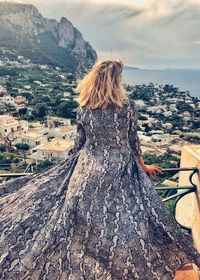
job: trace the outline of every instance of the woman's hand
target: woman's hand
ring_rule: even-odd
[[[159,173],[163,173],[162,170],[162,168],[156,165],[144,165],[143,168],[146,173],[152,177],[157,175],[157,171]]]
[[[145,172],[152,177],[152,176],[156,176],[157,174],[156,175],[157,171],[159,173],[163,173],[162,170],[162,168],[156,165],[148,165],[144,164],[144,161],[141,155],[140,157],[139,155],[138,160],[138,161]]]

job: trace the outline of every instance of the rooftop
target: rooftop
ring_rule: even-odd
[[[56,129],[58,129],[62,132],[68,132],[76,130],[76,126],[62,126],[58,128]]]
[[[62,138],[57,138],[47,143],[40,146],[39,146],[37,150],[43,151],[60,152],[58,153],[64,152],[70,149],[74,146],[74,141],[70,140],[66,140]]]
[[[51,116],[47,116],[48,121],[49,120],[56,121],[66,121],[70,119],[68,118],[64,118]]]
[[[0,118],[0,125],[10,124],[18,122],[18,121],[15,117],[8,115],[1,115]]]
[[[30,132],[26,132],[28,133],[23,134],[22,138],[30,140],[41,140],[46,139],[46,137],[37,133],[36,133],[32,131]]]

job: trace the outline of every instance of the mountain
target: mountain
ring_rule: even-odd
[[[12,3],[0,2],[0,58],[3,62],[7,57],[8,59],[17,60],[17,57],[22,56],[29,59],[33,63],[46,64],[61,67],[74,73],[80,73],[91,67],[95,62],[97,58],[97,55],[95,51],[88,42],[84,40],[82,35],[67,18],[62,17],[60,21],[44,18],[35,6],[27,4]]]
[[[129,70],[140,70],[140,68],[139,67],[129,66],[124,66],[124,69]]]

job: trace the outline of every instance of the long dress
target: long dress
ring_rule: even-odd
[[[0,205],[1,209],[0,224],[0,279],[11,280],[15,279],[20,280],[28,279],[35,280],[45,279],[54,280],[132,280],[136,279],[145,280],[173,280],[177,269],[186,263],[193,263],[200,267],[200,255],[194,246],[191,236],[179,227],[175,219],[165,206],[154,187],[150,179],[141,167],[137,158],[141,153],[141,149],[137,131],[138,112],[135,102],[128,99],[122,108],[117,108],[112,104],[106,109],[89,109],[79,106],[77,112],[77,135],[74,148],[70,152],[66,159],[42,171],[20,178],[11,180],[0,185]]]

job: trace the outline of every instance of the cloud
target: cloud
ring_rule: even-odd
[[[97,51],[100,58],[114,58],[118,57],[124,60],[126,64],[149,68],[182,67],[200,67],[197,64],[200,59],[200,0],[164,0],[160,1],[156,0],[83,0],[65,1],[67,0],[48,0],[48,4],[46,0],[26,0],[25,2],[32,3],[36,5],[44,16],[58,19],[65,15],[83,34],[84,38],[89,41]]]

